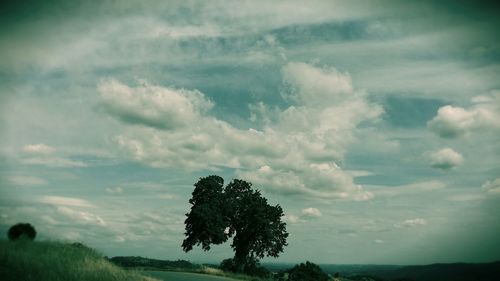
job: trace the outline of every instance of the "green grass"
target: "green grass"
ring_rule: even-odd
[[[15,242],[0,240],[0,280],[19,281],[155,281],[156,279],[143,276],[136,272],[122,269],[114,265],[103,258],[101,254],[92,249],[84,247],[76,247],[69,244],[58,242],[43,242],[21,241]]]

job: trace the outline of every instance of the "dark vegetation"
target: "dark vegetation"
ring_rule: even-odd
[[[330,274],[334,274],[338,272],[344,276],[348,275],[350,276],[363,273],[370,273],[375,274],[379,272],[387,272],[397,270],[404,266],[398,265],[379,265],[359,264],[355,264],[351,265],[347,264],[340,265],[336,264],[322,264],[321,267],[324,271]]]
[[[448,280],[459,281],[488,281],[499,280],[500,272],[500,261],[496,262],[475,264],[469,263],[437,264],[414,266],[405,266],[395,270],[378,272],[373,274],[387,280],[438,281]]]
[[[8,231],[7,235],[8,235],[9,240],[14,241],[14,240],[25,239],[34,240],[36,236],[36,231],[34,227],[31,224],[27,223],[20,223],[13,225]]]
[[[226,242],[229,238],[233,238],[231,246],[235,253],[232,259],[223,261],[221,267],[229,271],[254,275],[263,275],[268,274],[259,265],[257,261],[265,256],[278,257],[287,244],[286,240],[288,236],[285,223],[280,220],[284,216],[282,208],[278,205],[274,206],[269,205],[266,198],[262,197],[260,191],[252,189],[252,184],[242,180],[235,179],[224,187],[224,179],[218,176],[213,175],[201,179],[195,184],[195,188],[189,201],[192,206],[185,221],[186,237],[182,244],[183,250],[188,252],[195,246],[201,245],[202,249],[208,251],[212,244],[218,245]]]
[[[242,265],[244,270],[243,273],[252,276],[263,278],[267,278],[272,276],[272,273],[266,268],[260,265],[257,259],[248,258],[245,264]],[[229,272],[239,272],[240,269],[238,264],[234,261],[236,260],[231,258],[223,260],[219,266],[221,270]]]
[[[126,268],[158,269],[163,270],[170,270],[174,271],[177,270],[181,271],[186,270],[194,270],[202,268],[200,265],[194,264],[188,261],[182,260],[173,261],[154,259],[147,258],[136,256],[118,256],[107,259],[111,262],[119,266]]]
[[[289,275],[288,276],[288,281],[327,281],[329,278],[327,274],[323,272],[323,270],[317,265],[308,261],[307,262],[296,265],[288,271]]]

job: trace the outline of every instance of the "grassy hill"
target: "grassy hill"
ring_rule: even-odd
[[[15,242],[0,240],[0,280],[19,281],[66,281],[70,280],[75,281],[155,281],[156,279],[143,276],[136,272],[125,270],[111,263],[104,258],[97,252],[80,244],[76,245],[58,242],[43,242],[21,241]]]

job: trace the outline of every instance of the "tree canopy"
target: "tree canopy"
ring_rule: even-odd
[[[265,256],[278,257],[287,244],[286,240],[288,236],[285,223],[281,221],[283,210],[279,205],[273,206],[269,205],[266,198],[262,196],[259,190],[252,189],[252,184],[243,180],[235,179],[224,188],[224,179],[214,174],[200,179],[196,184],[189,203],[192,205],[185,221],[186,237],[182,245],[184,251],[188,252],[195,246],[201,245],[202,249],[209,250],[212,244],[218,245],[225,242],[233,236],[232,248],[235,253],[234,260],[236,271],[244,271],[247,264],[255,265],[255,261]]]
[[[9,240],[14,241],[20,239],[26,239],[33,240],[36,236],[36,231],[34,227],[31,224],[27,223],[20,223],[13,225],[8,231],[8,236]]]

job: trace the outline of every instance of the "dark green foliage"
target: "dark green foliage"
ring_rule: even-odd
[[[91,250],[93,249],[84,244],[80,242],[74,242],[70,244],[71,246],[81,249]]]
[[[284,214],[282,209],[279,205],[273,206],[269,205],[266,198],[262,197],[260,191],[252,189],[251,183],[236,179],[223,188],[224,181],[221,177],[213,175],[201,179],[195,184],[195,188],[189,201],[192,206],[190,213],[186,214],[187,218],[185,222],[186,228],[186,237],[182,245],[184,251],[188,252],[196,245],[201,245],[204,250],[209,250],[211,244],[221,244],[233,237],[232,247],[235,253],[231,267],[233,272],[242,272],[250,270],[257,260],[265,256],[278,257],[287,244],[285,239],[289,236],[286,230],[286,224],[280,220]],[[229,261],[223,266],[230,266]]]
[[[209,250],[211,244],[220,244],[226,241],[230,237],[224,231],[229,223],[227,218],[223,212],[224,205],[223,188],[223,178],[216,176],[211,176],[201,179],[195,184],[195,188],[189,201],[192,206],[191,211],[188,215],[185,221],[186,229],[186,238],[183,242],[182,247],[186,252],[191,250],[194,245],[202,245],[203,250]]]
[[[185,260],[179,260],[173,261],[153,259],[136,256],[116,256],[118,257],[113,257],[107,260],[113,263],[122,267],[129,268],[143,267],[151,268],[168,270],[187,269],[197,269],[201,267]]]
[[[281,270],[279,272],[274,275],[273,279],[277,281],[286,281],[285,276],[285,271]]]
[[[240,272],[248,275],[255,276],[263,278],[268,278],[272,273],[267,269],[259,264],[258,260],[254,258],[247,258],[243,265],[238,264],[235,259],[229,258],[231,259],[226,259],[222,261],[219,267],[221,270],[229,272]]]
[[[351,275],[353,276],[349,276],[349,279],[353,281],[384,281],[386,280],[375,276],[369,275]],[[411,280],[406,280],[409,281]],[[395,281],[394,279],[393,281]]]
[[[288,281],[328,281],[328,275],[322,271],[318,265],[311,263],[307,261],[305,264],[303,263],[294,266],[289,272]]]
[[[233,259],[231,258],[227,259],[225,259],[220,263],[219,268],[224,271],[234,272],[236,269],[236,265]]]
[[[21,239],[25,239],[34,240],[36,236],[36,231],[34,227],[31,224],[27,223],[20,223],[13,225],[8,231],[8,236],[9,240],[13,241]]]

